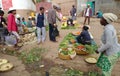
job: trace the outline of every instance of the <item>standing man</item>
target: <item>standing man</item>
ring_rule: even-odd
[[[88,4],[86,10],[85,8],[84,17],[85,15],[84,26],[86,23],[87,18],[88,20],[88,26],[90,23],[90,17],[92,17],[92,10],[90,6],[90,4]]]
[[[76,20],[76,13],[77,11],[74,5],[73,4],[71,11],[70,9],[70,13],[72,20]]]
[[[49,29],[49,35],[50,41],[56,42],[56,37],[52,35],[52,34],[54,30],[54,28],[56,28],[57,27],[56,22],[56,18],[60,21],[62,20],[58,18],[60,17],[57,17],[56,10],[57,12],[58,7],[54,5],[53,4],[53,8],[48,11],[48,17]]]
[[[46,17],[44,11],[45,10],[44,7],[40,7],[40,11],[38,15],[37,16],[37,26],[36,24],[37,28],[37,35],[38,43],[39,45],[42,40],[42,44],[45,40],[46,38],[46,31],[45,26],[47,25],[46,22]],[[41,33],[42,33],[42,34],[41,35]]]

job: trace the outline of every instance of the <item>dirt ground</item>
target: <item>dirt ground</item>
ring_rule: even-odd
[[[20,52],[25,51],[27,51],[35,47],[43,47],[49,50],[44,54],[43,55],[43,59],[45,59],[47,63],[44,63],[42,64],[46,66],[44,67],[48,67],[46,70],[49,70],[49,67],[50,67],[55,65],[64,66],[68,68],[72,68],[77,69],[84,72],[93,71],[97,69],[95,65],[93,64],[89,64],[84,61],[84,58],[87,56],[80,56],[80,55],[75,57],[73,60],[62,60],[58,58],[58,50],[59,44],[68,33],[75,31],[78,31],[82,28],[77,28],[79,29],[75,29],[63,30],[59,29],[60,31],[60,37],[57,38],[57,41],[59,41],[55,43],[50,41],[49,42],[48,31],[47,33],[47,37],[45,43],[42,43],[39,45],[38,46],[36,41],[34,41],[31,43],[22,47],[20,50]],[[1,73],[0,72],[0,76],[30,76],[29,72],[25,70],[25,65],[17,58],[12,56],[1,54],[0,53],[0,58],[5,58],[7,59],[15,65],[15,68],[12,70],[7,72]],[[91,21],[90,27],[90,31],[92,34],[98,46],[100,46],[101,43],[100,39],[103,31],[103,27],[100,25],[99,20],[100,19],[92,18]],[[112,76],[119,76],[120,74],[120,67],[119,63],[120,65],[120,59],[115,66],[112,73]],[[120,27],[119,23],[114,23],[115,29],[116,27],[117,32],[120,32]],[[79,22],[80,26],[82,26],[84,19],[84,18],[80,17],[82,18],[78,18],[78,24]],[[96,54],[96,55],[93,56],[100,56]],[[55,75],[53,76],[57,76],[59,75]]]

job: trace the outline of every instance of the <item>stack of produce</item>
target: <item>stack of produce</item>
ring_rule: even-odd
[[[70,32],[69,34],[65,36],[62,42],[60,43],[59,48],[66,48],[70,42],[71,39],[75,39],[75,35],[74,37]]]
[[[95,52],[98,48],[95,42],[93,40],[91,45],[86,45],[88,44],[84,45],[76,43],[74,45],[75,51],[76,49],[77,54],[83,54],[81,55],[86,54],[94,54]]]
[[[63,55],[63,57],[65,57],[65,59],[67,58],[65,56],[69,56],[67,57],[68,59],[72,59],[70,58],[70,54],[73,50],[76,54],[78,54],[78,55],[87,55],[87,54],[94,54],[96,50],[98,49],[97,45],[96,44],[94,40],[93,39],[91,45],[83,45],[76,42],[75,38],[76,36],[73,35],[72,33],[69,33],[68,35],[66,35],[62,42],[60,43],[60,45],[59,45],[59,57],[60,57],[60,55]],[[68,48],[72,48],[72,50],[70,50]],[[61,58],[62,59],[62,58]],[[64,58],[63,59],[64,59]]]
[[[64,60],[68,60],[73,59],[76,55],[76,53],[73,48],[61,48],[63,49],[59,49],[59,53],[58,54],[59,58],[63,59]]]
[[[8,60],[4,59],[0,59],[0,71],[2,72],[7,71],[13,68],[13,64],[9,63]]]
[[[84,55],[88,54],[88,52],[85,47],[84,45],[80,45],[80,44],[74,47],[74,48],[78,56],[79,55]]]
[[[35,33],[33,32],[34,33],[26,34],[22,37],[22,42],[18,44],[21,45],[26,44],[30,42],[35,41],[36,37]]]

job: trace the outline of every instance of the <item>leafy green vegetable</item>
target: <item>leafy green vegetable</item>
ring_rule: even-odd
[[[77,70],[70,69],[66,71],[66,76],[83,76],[83,72],[82,72],[78,70]]]
[[[60,43],[59,48],[63,48],[68,46],[70,40],[75,38],[70,32],[69,34],[65,36],[62,42]]]

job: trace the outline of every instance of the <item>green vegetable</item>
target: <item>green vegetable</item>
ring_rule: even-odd
[[[95,53],[96,49],[97,51],[97,46],[95,45],[85,45],[86,51],[91,54]]]
[[[83,72],[82,72],[78,70],[68,69],[70,70],[68,70],[64,73],[66,73],[66,76],[83,76]]]
[[[68,55],[68,51],[64,51],[64,50],[59,53],[62,53],[64,55]]]

